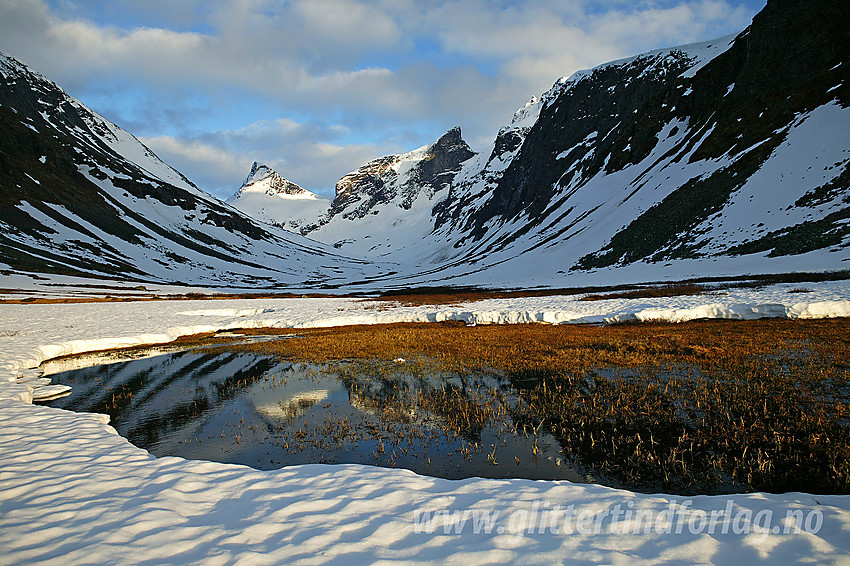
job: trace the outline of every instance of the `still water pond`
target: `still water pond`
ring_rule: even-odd
[[[514,419],[519,401],[506,379],[494,374],[447,375],[421,363],[352,361],[318,364],[280,362],[276,358],[235,352],[217,353],[190,350],[66,371],[50,375],[54,382],[73,386],[69,396],[46,403],[59,408],[110,414],[112,426],[132,443],[158,456],[174,456],[248,465],[261,470],[306,463],[358,463],[409,469],[421,474],[454,479],[473,477],[591,480],[564,461],[555,437]]]

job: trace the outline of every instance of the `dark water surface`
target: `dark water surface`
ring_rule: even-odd
[[[358,463],[409,469],[421,474],[454,479],[473,477],[590,480],[564,462],[557,442],[551,435],[514,422],[511,411],[519,402],[506,379],[490,374],[451,376],[427,369],[427,363],[348,361],[320,365],[282,362],[275,358],[242,353],[212,353],[192,349],[51,374],[54,382],[72,386],[71,395],[45,403],[59,408],[110,414],[112,426],[132,443],[157,455],[242,464],[263,470],[304,463]]]

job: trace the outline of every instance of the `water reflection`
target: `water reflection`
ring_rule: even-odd
[[[70,396],[47,403],[70,410],[108,413],[116,430],[135,444],[158,456],[171,456],[243,464],[264,470],[305,463],[360,463],[409,469],[424,474],[454,479],[474,477],[586,480],[561,459],[560,446],[552,436],[515,421],[518,399],[507,381],[494,374],[447,375],[419,363],[347,361],[321,365],[281,362],[275,358],[239,353],[205,353],[201,351],[184,351],[61,372],[52,376],[54,382],[73,386]]]

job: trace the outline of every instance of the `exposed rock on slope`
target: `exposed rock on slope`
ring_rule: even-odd
[[[276,198],[277,194],[267,191],[252,208],[243,204],[241,197],[231,199],[234,205],[254,216],[343,249],[348,253],[375,256],[392,252],[422,238],[433,230],[432,209],[440,194],[444,194],[461,165],[475,154],[462,138],[460,128],[454,127],[434,143],[404,154],[386,156],[373,160],[343,177],[336,185],[336,193],[333,201],[315,200],[311,192],[304,191],[313,202],[325,205],[324,209],[311,208],[312,220],[304,213],[298,213],[298,201],[287,199],[285,203]]]
[[[336,195],[328,215],[328,221],[339,215],[346,219],[361,218],[375,211],[378,206],[393,203],[406,210],[410,209],[417,198],[424,193],[428,200],[446,187],[460,168],[460,164],[475,154],[462,138],[460,128],[456,127],[450,130],[432,145],[404,154],[383,157],[372,161],[343,177],[336,185]]]

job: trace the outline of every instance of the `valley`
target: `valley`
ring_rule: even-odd
[[[841,563],[850,557],[850,341],[850,10],[844,0],[770,0],[732,35],[659,49],[660,40],[641,47],[642,53],[574,72],[573,50],[624,53],[595,42],[621,28],[693,41],[675,22],[730,10],[729,2],[599,3],[584,16],[597,24],[609,8],[615,25],[574,37],[574,15],[482,41],[469,29],[449,40],[465,3],[425,3],[402,19],[406,3],[352,3],[338,13],[316,3],[221,3],[107,7],[39,2],[0,4],[4,32],[29,52],[0,54],[0,563],[526,563]],[[531,76],[553,62],[539,54],[550,33],[570,75],[554,78],[482,138],[480,107],[514,97],[505,73]],[[71,37],[73,47],[100,36],[65,88],[26,63]],[[509,19],[514,26],[565,6],[482,3],[474,16],[476,30]],[[127,61],[143,56],[89,91],[92,107],[72,96],[107,61]],[[154,145],[195,166],[206,187],[159,158]],[[495,57],[522,39],[535,49],[518,60]],[[110,101],[108,92],[138,80],[147,83],[130,97]],[[422,53],[426,59],[396,70],[406,52]],[[619,24],[619,9],[648,19]],[[447,117],[422,118],[423,108],[440,108]],[[241,186],[218,173],[248,173]],[[385,127],[382,144],[363,133]],[[108,120],[125,110],[126,129]],[[423,29],[401,31],[409,16]],[[33,52],[27,33],[43,41]],[[275,44],[274,58],[257,51]]]

